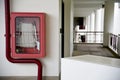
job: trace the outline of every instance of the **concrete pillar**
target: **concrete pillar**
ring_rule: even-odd
[[[109,33],[112,33],[113,31],[114,24],[113,26],[114,22],[114,1],[113,0],[109,0],[105,2],[105,10],[104,23],[104,35],[103,44],[104,46],[108,46],[109,40],[108,42],[109,38]]]
[[[73,12],[72,8],[73,10],[73,5],[72,0],[64,0],[64,5],[65,3],[64,7],[65,5],[65,19],[64,32],[64,37],[65,35],[64,40],[64,56],[67,57],[71,56],[73,49]]]

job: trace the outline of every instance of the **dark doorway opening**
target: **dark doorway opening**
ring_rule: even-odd
[[[84,17],[74,17],[74,26],[79,26],[79,29],[85,29],[84,22]]]

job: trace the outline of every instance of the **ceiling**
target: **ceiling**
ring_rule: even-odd
[[[74,4],[74,11],[75,15],[85,16],[89,14],[95,10],[102,7],[102,6],[105,2],[107,0],[73,0]],[[80,12],[80,13],[79,14],[79,12]]]
[[[79,8],[85,8],[83,7],[87,8],[92,7],[96,7],[100,5],[104,4],[105,0],[74,0],[74,6],[75,8],[79,7],[77,8],[81,7]]]

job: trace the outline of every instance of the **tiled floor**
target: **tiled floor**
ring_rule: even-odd
[[[114,56],[111,51],[107,48],[103,47],[103,45],[101,44],[74,44],[74,49],[73,56],[84,55],[89,54],[90,55],[94,55],[108,57],[114,57]]]

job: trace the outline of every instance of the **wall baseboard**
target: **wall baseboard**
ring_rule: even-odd
[[[37,76],[0,76],[0,80],[37,80]],[[43,79],[41,80],[59,80],[59,76],[43,76]]]

